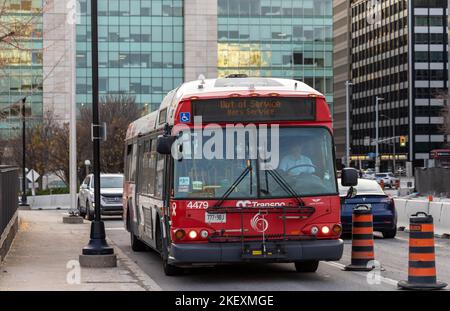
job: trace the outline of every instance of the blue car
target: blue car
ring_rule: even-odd
[[[356,186],[357,194],[354,198],[346,198],[349,187],[342,187],[339,180],[339,190],[341,198],[341,220],[344,233],[351,233],[352,229],[352,212],[355,207],[362,204],[367,205],[372,208],[374,231],[378,231],[382,233],[384,238],[395,238],[397,231],[397,214],[395,209],[394,200],[386,195],[378,183],[374,180],[358,179],[358,185]]]

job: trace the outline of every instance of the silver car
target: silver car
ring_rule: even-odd
[[[101,197],[100,202],[101,215],[123,215],[123,209],[122,197],[123,191],[123,182],[124,178],[122,174],[101,174],[100,179],[101,188],[100,191]],[[78,209],[80,216],[85,217],[91,221],[94,217],[94,181],[93,174],[89,174],[84,180],[80,187],[78,198]]]
[[[381,180],[383,181],[384,185],[390,188],[394,188],[395,187],[398,180],[391,172],[388,172],[384,173],[379,173],[375,174],[376,181],[380,184]]]

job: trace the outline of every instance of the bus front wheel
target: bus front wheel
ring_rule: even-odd
[[[297,272],[300,273],[313,273],[317,271],[319,265],[319,261],[303,261],[301,262],[295,262],[295,267]]]
[[[172,265],[168,263],[167,259],[163,259],[163,266],[164,272],[166,276],[175,276],[179,275],[183,273],[183,269],[179,267]]]
[[[163,269],[166,276],[176,276],[181,274],[185,271],[182,268],[169,264],[167,258],[168,254],[166,254],[163,250],[163,245],[162,234],[160,229],[161,227],[159,223],[159,221],[156,226],[156,244],[157,250],[160,254],[162,258],[163,262]]]

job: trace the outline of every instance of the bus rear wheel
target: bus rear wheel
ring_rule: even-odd
[[[138,252],[140,252],[148,250],[148,248],[146,244],[137,238],[135,234],[132,232],[130,232],[131,247],[133,251]]]
[[[313,273],[317,271],[319,265],[319,261],[302,261],[300,262],[295,262],[295,264],[296,272],[301,273]]]

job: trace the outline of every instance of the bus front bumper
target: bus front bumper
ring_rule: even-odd
[[[343,252],[343,242],[340,238],[336,240],[322,240],[266,242],[265,253],[263,251],[262,242],[228,243],[171,244],[170,252],[168,262],[175,265],[204,264],[225,263],[256,262],[290,262],[315,260],[324,261],[336,261],[341,259]]]

